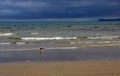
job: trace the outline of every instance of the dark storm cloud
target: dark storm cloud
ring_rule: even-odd
[[[87,18],[104,17],[120,17],[120,0],[0,0],[0,19],[34,19],[51,18]]]

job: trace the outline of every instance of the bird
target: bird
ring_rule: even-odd
[[[40,54],[43,54],[44,53],[44,49],[46,48],[40,48],[39,51]]]

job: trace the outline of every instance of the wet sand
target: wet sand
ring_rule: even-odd
[[[120,76],[120,61],[103,61],[99,62],[101,61],[94,62],[96,61],[86,61],[82,62],[50,62],[34,63],[0,63],[0,76]]]

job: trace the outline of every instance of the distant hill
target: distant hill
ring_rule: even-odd
[[[97,21],[120,21],[120,18],[112,19],[106,19],[102,18]]]

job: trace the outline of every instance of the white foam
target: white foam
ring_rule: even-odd
[[[47,47],[49,48],[44,48],[47,49],[78,49],[78,47]]]
[[[106,39],[110,40],[116,38],[120,38],[120,36],[104,36],[98,37],[99,36],[95,37],[88,37],[88,39]]]
[[[38,35],[40,33],[34,32],[30,33],[33,35]]]
[[[14,34],[12,33],[0,33],[0,36],[12,36]]]
[[[25,37],[21,39],[24,40],[57,40],[70,39],[77,39],[77,37]]]

